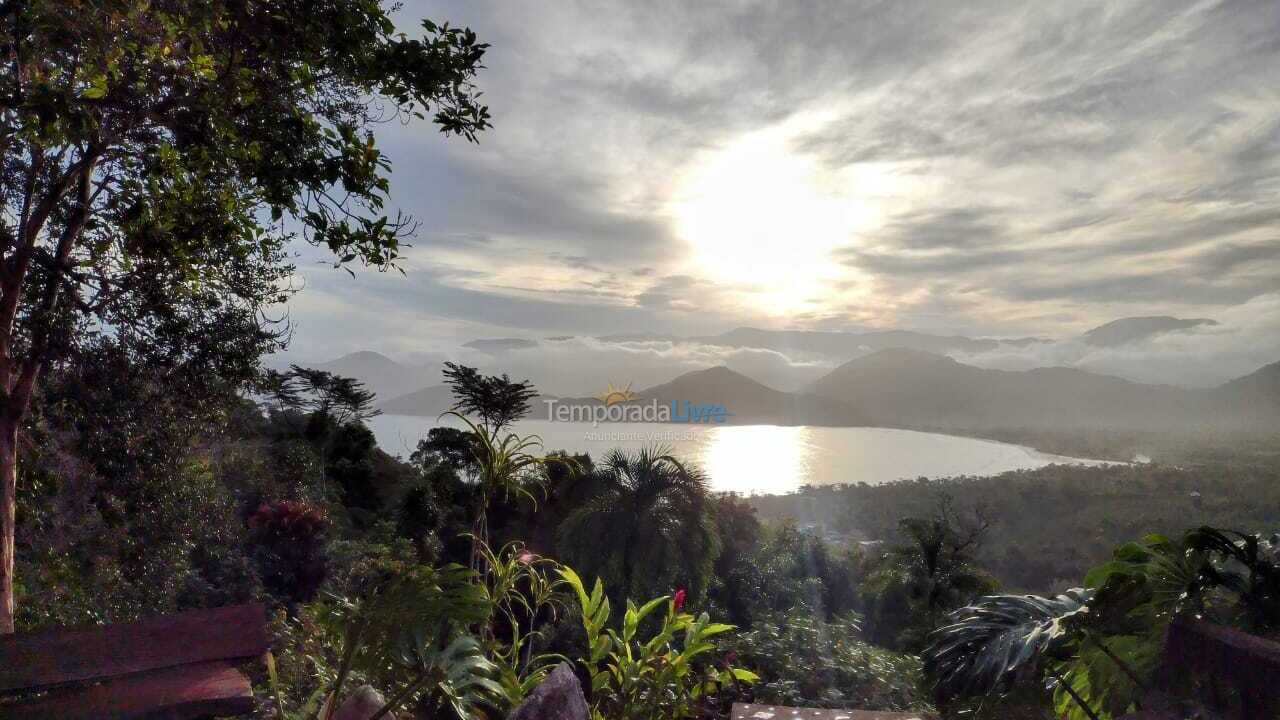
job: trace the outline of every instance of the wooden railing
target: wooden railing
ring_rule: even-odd
[[[261,657],[269,649],[264,607],[254,604],[180,613],[138,622],[0,637],[0,718],[7,720],[65,720],[166,718],[172,720],[241,715],[254,711],[251,685],[236,665]]]
[[[1156,680],[1157,688],[1171,700],[1197,703],[1208,707],[1220,717],[1244,720],[1273,720],[1280,717],[1280,643],[1227,627],[1184,617],[1175,620],[1169,630]],[[1177,711],[1167,711],[1162,714],[1149,714],[1150,717],[1179,717]]]

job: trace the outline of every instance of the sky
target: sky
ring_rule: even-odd
[[[972,359],[990,365],[1073,364],[1153,381],[1209,384],[1280,358],[1280,82],[1280,3],[1269,1],[1052,3],[939,2],[417,2],[409,0],[394,18],[410,34],[421,16],[471,27],[492,46],[478,80],[495,125],[474,144],[442,137],[429,123],[381,126],[377,138],[393,164],[391,206],[413,215],[422,224],[399,275],[362,271],[354,279],[301,250],[291,355],[320,360],[367,348],[413,363],[434,361],[474,338],[639,333],[704,335],[742,326],[822,330],[905,329],[946,334],[1069,338],[1111,319],[1143,315],[1213,318],[1220,323],[1105,358],[1058,347],[1047,355]]]

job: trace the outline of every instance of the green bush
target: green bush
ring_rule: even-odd
[[[741,633],[731,645],[737,661],[759,673],[761,679],[753,688],[755,701],[770,704],[894,711],[925,710],[928,706],[921,688],[921,663],[916,657],[879,648],[864,641],[861,636],[861,617],[851,613],[827,622],[802,604],[787,613],[758,618],[750,631]]]

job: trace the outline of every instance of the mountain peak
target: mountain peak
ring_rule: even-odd
[[[770,392],[780,392],[725,366],[715,366],[708,368],[691,371],[678,376],[669,382],[645,390],[643,395],[662,394],[678,390],[697,391],[700,395],[704,392],[721,393],[735,389],[760,389]]]
[[[394,363],[395,361],[388,357],[378,352],[370,350],[361,350],[348,353],[322,364],[327,365],[331,365],[343,362],[375,362]]]

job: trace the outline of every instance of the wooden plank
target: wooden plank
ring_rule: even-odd
[[[1257,636],[1232,628],[1183,616],[1176,619],[1173,624],[1175,632],[1180,631],[1203,637],[1248,656],[1255,662],[1265,666],[1268,670],[1280,672],[1280,643]]]
[[[265,611],[260,603],[173,614],[134,623],[99,626],[37,634],[0,637],[0,693],[21,689],[31,689],[94,681],[165,668],[219,660],[240,661],[261,656],[268,648]]]
[[[85,688],[66,688],[52,691],[45,697],[12,704],[0,703],[0,716],[8,720],[152,720],[192,720],[214,716],[232,716],[248,714],[255,708],[249,680],[228,662],[212,662],[167,669],[134,675]]]
[[[731,710],[731,720],[926,720],[925,714],[853,710],[785,707],[756,704],[734,703]]]

